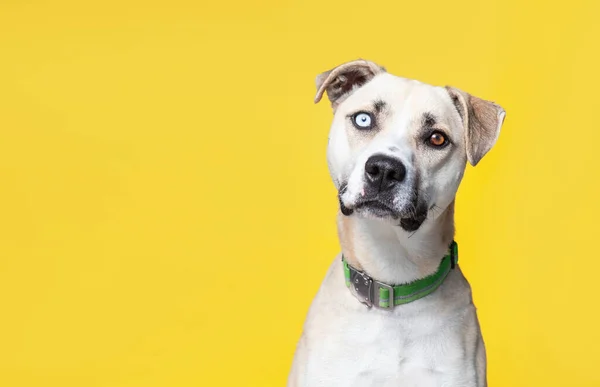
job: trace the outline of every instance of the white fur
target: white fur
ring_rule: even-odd
[[[364,188],[364,164],[370,156],[377,153],[389,154],[402,160],[407,168],[406,186],[410,186],[418,174],[429,205],[435,204],[437,210],[430,211],[426,220],[416,232],[408,232],[399,227],[397,220],[374,218],[359,212],[351,215],[352,247],[342,244],[342,251],[351,250],[359,266],[375,279],[392,284],[404,283],[427,276],[436,270],[453,236],[453,203],[467,160],[463,122],[446,89],[382,73],[347,97],[336,109],[331,129],[327,157],[332,178],[337,188],[347,181],[347,188],[341,199],[351,209]],[[302,387],[332,386],[475,387],[486,386],[485,350],[469,285],[459,268],[452,271],[439,289],[424,298],[389,310],[369,309],[355,298],[345,284],[341,260],[339,255],[333,262],[309,311],[297,349],[287,386]],[[354,132],[347,119],[348,114],[370,107],[375,99],[383,101],[391,108],[378,133],[370,138]],[[437,152],[421,148],[414,136],[420,125],[420,120],[425,112],[433,113],[439,123],[452,137],[452,149]],[[407,205],[408,193],[400,190],[393,203],[400,209]]]
[[[425,298],[396,308],[392,311],[368,309],[355,298],[345,286],[340,262],[337,258],[332,265],[309,311],[288,384],[292,386],[330,387],[335,386],[401,386],[405,387],[446,386],[476,387],[485,386],[485,354],[474,307],[471,301],[469,286],[459,270],[452,272],[440,289]]]

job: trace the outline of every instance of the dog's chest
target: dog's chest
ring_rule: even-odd
[[[437,314],[416,312],[418,304],[404,306],[402,310],[387,311],[368,309],[360,304],[347,290],[336,285],[331,288],[325,287],[316,298],[306,326],[308,354],[306,368],[306,386],[387,386],[420,387],[450,385],[472,386],[471,377],[465,371],[469,360],[464,347],[464,332],[448,325],[454,318],[443,311],[451,308],[441,307]],[[429,303],[436,304],[430,300],[424,301]]]
[[[442,348],[438,335],[421,335],[421,326],[409,324],[401,324],[381,318],[354,316],[353,320],[340,319],[335,326],[320,326],[325,329],[319,335],[323,340],[311,342],[311,354],[307,368],[309,377],[314,374],[315,379],[308,382],[308,386],[369,386],[373,385],[384,386],[406,386],[417,385],[422,387],[440,385],[444,378],[444,370],[439,360],[440,354],[449,352],[447,348]],[[322,379],[327,374],[329,381]],[[411,322],[418,325],[418,320]]]

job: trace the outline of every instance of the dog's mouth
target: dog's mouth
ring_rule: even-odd
[[[343,184],[338,194],[340,209],[344,216],[349,216],[356,212],[364,216],[383,219],[389,219],[395,221],[399,221],[399,226],[407,232],[412,232],[417,231],[426,219],[428,214],[426,203],[420,203],[416,194],[411,197],[410,204],[406,206],[409,210],[401,211],[390,204],[386,198],[381,198],[377,197],[368,199],[363,199],[356,203],[350,208],[345,205],[342,196],[346,190],[347,186]]]
[[[399,226],[407,232],[412,232],[417,231],[426,219],[427,215],[426,206],[410,205],[411,208],[416,208],[416,210],[404,212],[400,212],[382,201],[374,200],[371,201],[361,202],[354,207],[354,210],[367,216],[398,221],[399,219]]]

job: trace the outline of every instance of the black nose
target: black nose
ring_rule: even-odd
[[[404,180],[406,173],[406,169],[404,165],[400,160],[384,155],[372,155],[367,161],[365,165],[365,178],[368,184],[379,191],[379,192],[391,189],[397,184]]]

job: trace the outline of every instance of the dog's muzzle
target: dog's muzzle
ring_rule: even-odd
[[[418,190],[410,187],[418,182],[418,178],[407,179],[407,169],[401,160],[384,154],[376,154],[369,157],[364,165],[363,188],[362,194],[354,202],[347,206],[342,199],[348,187],[347,183],[342,184],[339,190],[338,197],[341,213],[346,216],[350,216],[355,212],[364,212],[371,216],[397,220],[400,227],[409,232],[417,231],[428,216],[427,204],[419,201]],[[402,208],[395,203],[397,196],[405,191],[406,202]]]

